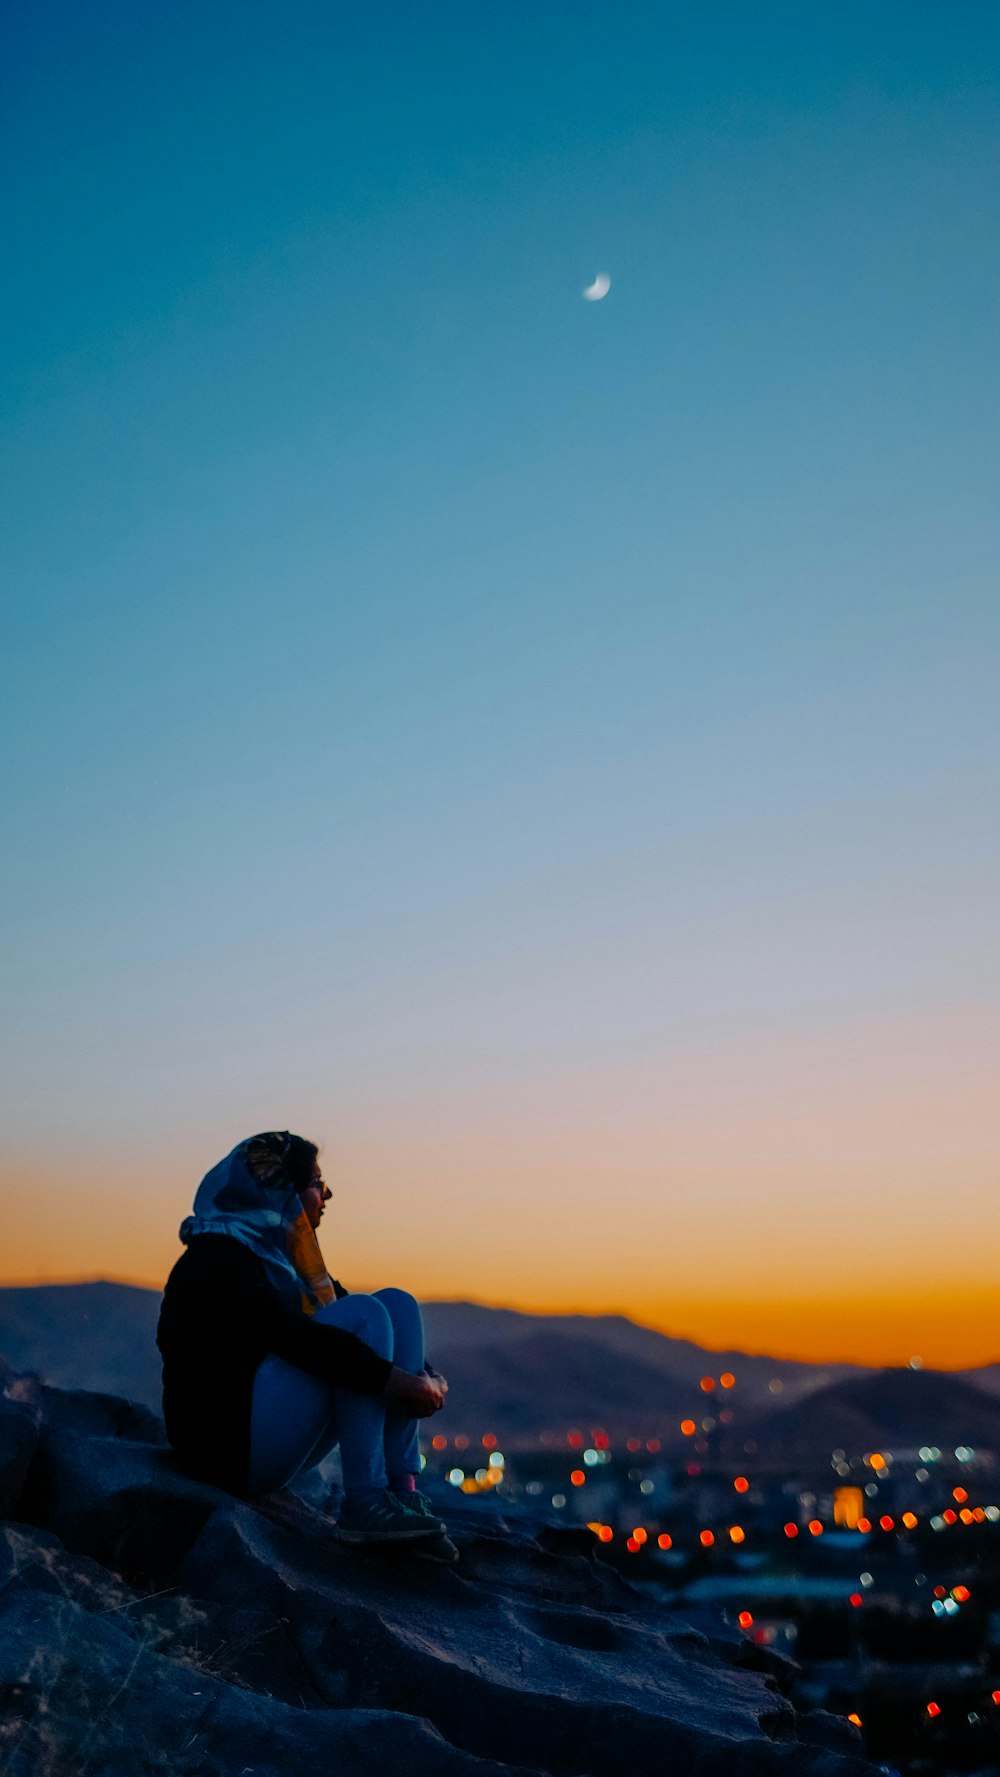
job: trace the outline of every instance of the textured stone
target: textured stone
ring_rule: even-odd
[[[331,1773],[338,1777],[373,1777],[373,1773],[406,1772],[408,1777],[516,1777],[509,1769],[451,1748],[424,1720],[386,1711],[295,1709],[232,1686],[198,1668],[156,1655],[118,1619],[92,1615],[71,1601],[39,1592],[19,1591],[0,1597],[0,1766],[7,1777],[170,1777],[290,1777],[294,1773]]]
[[[536,1760],[559,1775],[627,1769],[636,1777],[663,1777],[665,1770],[747,1777],[770,1771],[846,1777],[867,1768],[860,1759],[812,1748],[800,1740],[796,1717],[773,1676],[744,1669],[742,1640],[720,1652],[680,1617],[659,1612],[598,1564],[577,1554],[559,1558],[520,1537],[482,1539],[457,1529],[462,1561],[459,1569],[424,1569],[416,1561],[344,1550],[318,1515],[296,1501],[278,1499],[262,1509],[232,1502],[213,1516],[181,1566],[179,1577],[186,1590],[234,1605],[253,1600],[288,1620],[316,1688],[325,1698],[426,1714],[452,1743],[514,1763]]]
[[[21,1514],[28,1522],[53,1530],[70,1549],[88,1555],[139,1584],[164,1584],[213,1511],[229,1497],[219,1490],[188,1478],[180,1471],[171,1452],[159,1446],[129,1442],[113,1437],[73,1437],[68,1430],[44,1426],[21,1502]]]
[[[70,1601],[102,1618],[112,1616],[150,1650],[196,1665],[200,1669],[271,1698],[302,1707],[317,1707],[322,1702],[284,1620],[251,1605],[232,1609],[181,1595],[172,1587],[146,1592],[130,1588],[121,1578],[87,1557],[67,1552],[55,1536],[23,1525],[0,1525],[0,1591],[9,1596],[16,1589],[41,1592]]]
[[[38,1414],[27,1404],[11,1399],[0,1393],[0,1517],[14,1516],[17,1512],[39,1441]]]
[[[37,1398],[46,1426],[53,1431],[67,1432],[75,1436],[109,1438],[168,1447],[162,1419],[147,1407],[115,1395],[78,1390],[66,1391],[44,1385],[38,1385]]]
[[[36,1386],[32,1401],[45,1418],[18,1508],[30,1521],[0,1531],[0,1769],[14,1777],[141,1777],[160,1771],[195,1777],[277,1777],[319,1769],[338,1777],[515,1777],[611,1777],[872,1777],[851,1730],[833,1717],[797,1714],[786,1696],[795,1670],[703,1610],[695,1619],[660,1607],[597,1558],[590,1536],[462,1513],[453,1533],[462,1558],[455,1569],[430,1566],[413,1546],[374,1552],[340,1545],[327,1513],[286,1492],[252,1505],[185,1478],[136,1410],[109,1397],[64,1396]]]

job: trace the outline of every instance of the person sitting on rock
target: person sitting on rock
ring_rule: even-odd
[[[448,1384],[425,1365],[421,1313],[413,1296],[392,1287],[369,1295],[348,1293],[328,1275],[316,1234],[330,1192],[322,1178],[316,1145],[288,1132],[269,1132],[244,1140],[204,1177],[179,1236],[186,1248],[166,1283],[156,1337],[163,1360],[163,1408],[168,1439],[186,1471],[245,1497],[275,1491],[321,1460],[339,1442],[343,1467],[344,1499],[337,1530],[346,1543],[383,1543],[440,1537],[445,1528],[415,1484],[419,1468],[418,1421],[443,1407]]]

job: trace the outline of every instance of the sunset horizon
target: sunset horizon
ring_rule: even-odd
[[[983,1300],[981,1318],[958,1340],[947,1333],[947,1302],[941,1301],[928,1325],[925,1306],[894,1301],[886,1318],[895,1335],[892,1344],[870,1301],[772,1303],[735,1311],[725,1304],[706,1305],[702,1327],[696,1313],[673,1319],[668,1312],[611,1302],[599,1306],[575,1299],[562,1303],[501,1298],[487,1300],[474,1294],[435,1291],[421,1295],[426,1304],[455,1303],[548,1318],[622,1318],[672,1339],[696,1345],[710,1355],[769,1357],[778,1361],[837,1367],[846,1365],[867,1369],[918,1367],[931,1370],[963,1372],[1000,1364],[1000,1336],[996,1335],[990,1303]],[[164,1282],[138,1276],[85,1273],[75,1274],[0,1277],[0,1289],[29,1289],[106,1283],[161,1293]],[[823,1332],[833,1308],[855,1331],[836,1337]],[[725,1332],[735,1314],[735,1323],[761,1327],[757,1337],[745,1338]],[[909,1341],[903,1336],[907,1328],[923,1327],[923,1339]],[[802,1314],[809,1307],[817,1316],[811,1331]],[[792,1322],[799,1328],[797,1337],[786,1330]],[[773,1326],[773,1337],[762,1329]]]

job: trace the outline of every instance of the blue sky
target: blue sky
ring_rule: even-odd
[[[637,1138],[643,1110],[688,1077],[706,1132],[730,1120],[734,1058],[764,1049],[755,1165],[768,1173],[790,1072],[812,1064],[847,1123],[877,1053],[904,1057],[883,1138],[851,1157],[869,1199],[890,1207],[907,1183],[905,1140],[885,1172],[904,1103],[926,1104],[937,1070],[968,1066],[960,1100],[911,1155],[920,1190],[965,1192],[980,1206],[997,1129],[975,1072],[996,1032],[997,878],[997,14],[993,6],[334,8],[295,1],[279,6],[12,5],[4,27],[4,576],[14,593],[7,622],[8,831],[18,863],[7,884],[10,1175],[104,1177],[151,1274],[155,1226],[176,1227],[163,1153],[174,1152],[178,1202],[229,1140],[273,1121],[316,1129],[396,1207],[426,1201],[449,1227],[477,1154],[490,1150],[500,1179],[521,1176],[565,1213],[598,1145],[594,1192],[692,1197],[670,1118]],[[787,1156],[786,1205],[830,1159],[822,1116]],[[135,1164],[156,1180],[141,1230],[124,1203]],[[464,1140],[426,1177],[429,1129],[461,1128]],[[745,1205],[750,1185],[720,1152],[719,1189]],[[598,270],[614,279],[603,304],[579,298]],[[475,1272],[475,1229],[455,1249]],[[585,1263],[567,1293],[589,1301]]]

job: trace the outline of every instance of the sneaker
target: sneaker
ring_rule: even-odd
[[[436,1520],[432,1521],[404,1506],[397,1496],[387,1490],[366,1504],[353,1506],[345,1501],[335,1527],[339,1540],[352,1544],[379,1544],[391,1542],[416,1540],[439,1534]]]
[[[397,1493],[393,1495],[405,1508],[410,1514],[419,1516],[428,1526],[432,1526],[439,1534],[447,1531],[447,1525],[437,1514],[428,1498],[417,1490]]]

